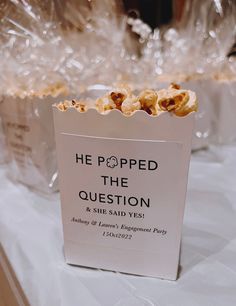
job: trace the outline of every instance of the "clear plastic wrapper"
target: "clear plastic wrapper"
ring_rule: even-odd
[[[211,143],[227,143],[233,140],[234,121],[232,113],[235,107],[233,89],[234,83],[231,76],[236,74],[234,57],[228,59],[227,55],[232,46],[235,41],[236,27],[236,2],[232,0],[209,1],[187,0],[185,3],[182,18],[177,22],[173,22],[172,25],[162,29],[155,29],[153,33],[145,32],[145,26],[140,22],[131,22],[134,29],[139,35],[143,44],[141,61],[146,67],[146,71],[149,71],[153,81],[149,82],[154,88],[156,81],[161,84],[164,82],[172,82],[183,83],[185,88],[196,90],[199,102],[199,111],[196,117],[195,139],[193,141],[193,149],[203,148]],[[220,82],[215,79],[215,74],[223,75],[224,82]],[[226,113],[232,118],[229,122],[225,122]]]
[[[7,153],[9,158],[8,171],[9,177],[34,189],[44,193],[57,190],[57,173],[53,125],[51,106],[59,97],[60,91],[57,84],[61,83],[63,88],[62,77],[60,71],[60,60],[62,56],[61,41],[59,32],[59,28],[54,21],[53,12],[50,5],[46,9],[36,1],[19,1],[3,1],[1,4],[1,53],[2,57],[1,70],[1,91],[4,97],[3,102],[0,107],[7,147]]]
[[[213,141],[223,143],[233,140],[234,119],[231,110],[234,99],[234,94],[227,90],[224,84],[228,84],[232,87],[230,78],[227,82],[216,81],[216,85],[208,85],[215,82],[214,75],[227,71],[235,75],[235,60],[226,56],[233,45],[235,33],[236,4],[234,0],[212,0],[203,2],[195,0],[186,1],[183,15],[180,21],[175,23],[168,27],[151,31],[150,27],[140,20],[129,18],[122,13],[122,1],[96,0],[91,1],[83,0],[78,1],[74,0],[65,1],[59,0],[48,1],[28,0],[9,0],[1,2],[0,39],[1,44],[0,53],[0,91],[6,96],[21,96],[22,92],[26,96],[43,90],[47,86],[60,82],[69,89],[70,94],[76,97],[93,84],[103,84],[111,87],[114,83],[127,82],[137,89],[146,88],[158,88],[160,84],[174,82],[183,83],[185,87],[195,90],[199,98],[199,108],[195,132],[194,149],[205,147]],[[214,86],[219,94],[215,95]],[[42,116],[42,127],[45,120]],[[26,109],[25,117],[29,116]],[[231,120],[225,120],[230,115]],[[45,123],[53,125],[52,121]],[[218,82],[223,84],[217,87]],[[222,86],[222,92],[218,91]]]
[[[53,122],[52,111],[52,104],[64,97],[60,96],[54,97],[49,95],[42,97],[19,97],[9,96],[5,97],[0,107],[7,146],[7,151],[9,160],[8,167],[8,176],[15,181],[20,182],[34,189],[43,193],[49,193],[58,190],[58,175],[56,157]]]
[[[234,42],[236,31],[235,27],[236,21],[236,4],[234,0],[211,0],[203,2],[196,0],[186,0],[181,20],[165,31],[163,35],[163,41],[164,55],[163,68],[164,72],[170,72],[173,74],[184,74],[190,77],[195,74],[211,75],[221,71],[227,61],[227,55]]]
[[[110,84],[112,74],[114,81],[121,79],[122,66],[120,59],[124,59],[129,50],[136,52],[135,48],[127,38],[126,23],[126,17],[120,13],[119,1],[78,1],[62,1],[40,2],[36,0],[10,0],[1,3],[1,32],[0,36],[1,44],[0,50],[2,57],[0,88],[5,97],[2,109],[4,128],[11,160],[9,170],[11,177],[37,190],[46,191],[57,189],[56,179],[57,175],[53,129],[53,121],[51,115],[51,103],[60,101],[60,97],[53,98],[54,94],[48,89],[59,83],[69,89],[69,93],[76,96],[89,85],[99,81],[106,84]],[[17,131],[13,129],[20,126],[28,131]],[[35,93],[43,93],[41,100]]]
[[[9,0],[3,8],[3,17],[1,21],[2,35],[1,33],[2,46],[1,51],[5,59],[9,59],[10,63],[6,63],[2,68],[4,72],[2,86],[26,90],[41,90],[45,83],[58,82],[64,82],[75,95],[88,86],[97,83],[109,84],[119,81],[124,78],[130,73],[131,67],[130,63],[137,57],[138,49],[137,43],[127,28],[126,17],[121,10],[121,1],[108,0],[98,1],[66,1],[56,0],[47,5],[35,0],[27,0],[23,1],[15,0]],[[15,70],[19,73],[20,78],[15,76]]]
[[[234,140],[236,135],[235,131],[235,96],[234,87],[236,74],[227,56],[230,49],[235,41],[236,27],[236,2],[231,0],[211,1],[203,2],[192,0],[186,2],[183,18],[177,28],[178,34],[178,41],[183,43],[183,48],[182,56],[187,58],[182,61],[187,68],[190,87],[194,84],[199,100],[199,106],[200,110],[197,116],[196,131],[196,135],[200,136],[198,142],[199,146],[212,143],[228,143]],[[175,62],[178,68],[181,64],[181,59],[180,53],[175,49]],[[198,78],[193,78],[196,73]],[[206,129],[202,130],[204,124]],[[214,76],[218,74],[218,79]],[[167,32],[165,35],[171,34]]]
[[[196,119],[192,144],[192,150],[196,150],[204,148],[208,146],[210,142],[210,138],[213,134],[213,128],[212,121],[214,118],[214,108],[211,102],[207,93],[209,89],[209,83],[212,82],[208,79],[201,78],[197,79],[198,78],[191,80],[183,82],[181,85],[192,90],[196,92],[198,99],[198,104],[199,106],[198,111],[195,116]]]

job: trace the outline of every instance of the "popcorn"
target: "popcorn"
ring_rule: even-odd
[[[75,107],[78,111],[83,112],[90,108],[97,109],[98,112],[103,113],[114,109],[118,109],[124,114],[128,116],[132,115],[134,112],[139,110],[147,112],[150,116],[156,116],[163,112],[171,112],[178,116],[184,116],[193,111],[197,111],[197,101],[195,93],[188,90],[182,90],[179,85],[172,83],[168,89],[164,89],[157,91],[147,89],[142,91],[138,96],[133,94],[129,87],[122,87],[109,92],[102,97],[97,99],[95,103],[94,102],[89,105],[84,102],[72,100],[72,102],[67,101],[58,104],[58,110],[65,111],[69,107]]]
[[[195,93],[191,91],[181,90],[179,85],[172,83],[167,90],[162,90],[158,91],[158,96],[159,94],[160,99],[158,102],[160,108],[165,111],[172,111],[175,115],[180,116],[184,116],[193,111],[197,111],[197,107],[198,108],[196,95]]]
[[[22,99],[27,98],[44,98],[49,96],[54,98],[60,96],[60,95],[65,96],[69,95],[69,90],[67,86],[64,84],[60,82],[57,82],[50,84],[47,86],[40,89],[34,90],[27,90],[23,87],[19,88],[10,87],[12,88],[7,88],[5,92],[5,96],[7,96],[18,97]]]
[[[125,99],[130,98],[132,94],[131,90],[128,86],[124,85],[123,84],[120,88],[116,89],[115,90],[110,92],[109,97],[115,104],[117,109],[121,110],[121,106]]]
[[[130,115],[134,112],[138,110],[141,110],[141,104],[136,97],[131,97],[126,99],[125,99],[121,106],[121,111],[126,115]]]
[[[109,110],[116,109],[121,110],[121,106],[125,99],[126,99],[132,95],[131,89],[127,86],[122,84],[120,88],[117,88],[111,91],[103,97],[98,99],[97,98],[96,105],[99,112],[103,113]]]
[[[187,103],[182,106],[178,107],[174,110],[174,114],[178,116],[185,116],[190,113],[194,111],[196,112],[198,108],[198,105],[196,95],[194,92],[190,91],[189,92],[189,98]]]
[[[156,92],[152,90],[145,90],[141,92],[138,99],[141,104],[141,108],[149,114],[153,115],[157,115],[157,109],[156,107],[158,96]]]
[[[47,96],[51,95],[53,97],[57,97],[59,95],[67,95],[69,94],[69,90],[68,89],[64,84],[60,82],[57,82],[51,85],[48,85],[47,87],[40,91],[40,97]],[[34,94],[37,96],[37,93]]]
[[[66,111],[67,109],[72,107],[77,109],[80,112],[85,112],[87,110],[87,106],[85,102],[79,101],[73,99],[72,101],[65,100],[64,102],[60,102],[57,106],[61,111]]]
[[[76,111],[83,112],[87,111],[87,107],[86,102],[80,101],[72,100],[71,105],[71,107],[74,107],[78,110]]]
[[[116,108],[116,105],[111,98],[110,100],[109,97],[105,96],[104,97],[97,99],[96,103],[96,107],[97,109],[100,113],[104,113],[105,112]]]
[[[117,109],[121,110],[121,106],[123,102],[126,98],[126,97],[123,93],[119,92],[111,92],[110,95],[111,100],[115,103]]]
[[[189,99],[189,95],[187,91],[170,88],[169,89],[165,89],[158,91],[159,101],[158,99],[158,104],[161,110],[166,111],[173,111],[177,108],[181,108],[182,107],[187,103]]]
[[[171,83],[169,87],[169,89],[180,89],[181,88],[180,85],[179,85],[175,83]]]
[[[66,111],[70,106],[72,102],[71,102],[67,100],[63,101],[65,102],[61,102],[56,106],[62,111]]]

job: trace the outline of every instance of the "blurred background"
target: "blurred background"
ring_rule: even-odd
[[[184,88],[194,90],[197,94],[199,104],[193,142],[193,151],[207,148],[211,145],[233,144],[236,139],[236,85],[236,51],[235,47],[236,27],[236,0],[230,0],[66,0],[0,0],[0,93],[1,97],[0,110],[2,124],[0,138],[2,161],[6,161],[6,154],[11,162],[13,176],[28,184],[53,186],[56,174],[54,132],[51,105],[67,98],[78,98],[90,89],[96,97],[96,88],[104,88],[126,83],[136,90],[147,88],[157,89],[168,86],[172,82],[178,83]],[[12,127],[23,123],[28,126],[28,134],[15,133]],[[35,152],[43,152],[48,166],[42,165],[42,159]],[[30,154],[20,149],[25,146],[29,148]],[[39,180],[32,181],[32,170]],[[34,139],[40,139],[36,144]]]

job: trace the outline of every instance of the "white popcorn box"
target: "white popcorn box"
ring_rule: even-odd
[[[56,153],[54,132],[52,108],[52,105],[63,97],[54,97],[50,96],[42,97],[27,97],[23,98],[11,96],[5,96],[1,104],[0,109],[6,142],[9,161],[8,166],[8,176],[12,179],[43,193],[48,193],[58,190],[58,175],[56,159]]]
[[[83,114],[72,108],[62,112],[54,104],[53,109],[58,161],[64,237],[64,244],[66,263],[71,264],[161,278],[172,280],[176,280],[178,274],[181,234],[184,212],[193,125],[194,121],[194,113],[190,113],[185,117],[177,117],[167,112],[153,118],[143,111],[137,111],[130,117],[126,117],[117,110],[112,110],[109,114],[103,115],[91,108]]]
[[[211,103],[214,104],[214,114],[215,114],[213,122],[213,127],[215,131],[215,136],[214,134],[213,142],[221,144],[229,144],[235,142],[236,138],[236,79],[231,80],[227,79],[214,80],[213,78],[211,86]]]

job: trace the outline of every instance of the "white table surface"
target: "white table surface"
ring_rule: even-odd
[[[230,147],[213,147],[207,151],[199,151],[192,156],[190,171],[181,253],[181,270],[179,278],[176,282],[144,277],[134,276],[67,265],[64,261],[62,230],[60,215],[59,194],[46,198],[39,196],[21,185],[15,185],[6,178],[6,170],[3,166],[0,170],[0,240],[5,253],[30,304],[34,306],[137,306],[236,306],[236,146]]]

